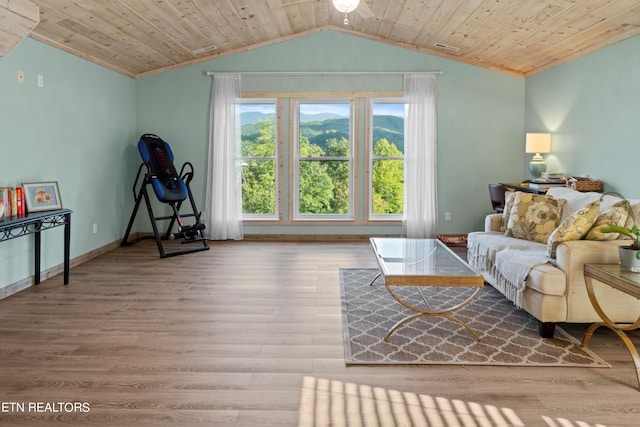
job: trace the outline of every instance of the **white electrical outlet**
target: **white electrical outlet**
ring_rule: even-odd
[[[22,70],[18,70],[17,73],[17,82],[22,84],[23,82],[24,84],[24,72]]]
[[[96,234],[98,231],[98,227],[97,223],[93,223],[93,234]]]
[[[452,217],[451,212],[445,212],[445,221],[451,221],[452,219]]]
[[[37,77],[37,81],[38,87],[44,87],[44,79],[43,75],[38,75]]]

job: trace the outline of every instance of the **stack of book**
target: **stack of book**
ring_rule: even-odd
[[[530,188],[538,190],[543,190],[545,191],[553,187],[562,187],[566,186],[567,179],[560,173],[550,173],[548,174],[544,174],[539,178],[533,180],[529,185]]]
[[[16,216],[23,216],[26,212],[26,204],[24,198],[24,187],[0,187],[0,218],[8,218]]]

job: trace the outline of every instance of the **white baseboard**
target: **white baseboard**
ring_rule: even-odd
[[[114,249],[120,245],[120,240],[118,240],[88,252],[70,260],[70,269]],[[31,276],[8,285],[0,289],[0,299],[3,299],[35,285],[35,280],[34,276]],[[63,273],[65,264],[61,263],[46,270],[41,271],[40,277],[41,279],[41,284],[50,278]]]

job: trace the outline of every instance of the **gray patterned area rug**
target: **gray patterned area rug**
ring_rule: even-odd
[[[481,337],[481,343],[463,326],[451,320],[438,316],[423,317],[405,324],[395,331],[386,343],[384,338],[389,330],[399,321],[415,313],[399,304],[388,292],[382,279],[378,279],[372,287],[368,285],[379,270],[373,269],[340,269],[343,329],[345,349],[345,360],[347,365],[378,364],[449,364],[472,365],[611,367],[589,349],[581,349],[579,341],[557,326],[554,339],[544,339],[538,335],[538,321],[524,310],[520,310],[488,284],[470,304],[454,312],[453,316],[469,325]],[[393,289],[404,300],[418,307],[450,307],[452,302],[464,300],[473,289],[448,287],[397,287]]]

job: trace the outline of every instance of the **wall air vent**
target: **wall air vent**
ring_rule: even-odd
[[[447,45],[442,43],[434,43],[434,47],[435,46],[438,48],[455,52],[459,51],[459,48],[452,46]]]
[[[191,52],[193,55],[197,55],[208,52],[213,51],[218,49],[217,46],[213,45],[212,45],[210,46],[209,46],[194,50]]]

